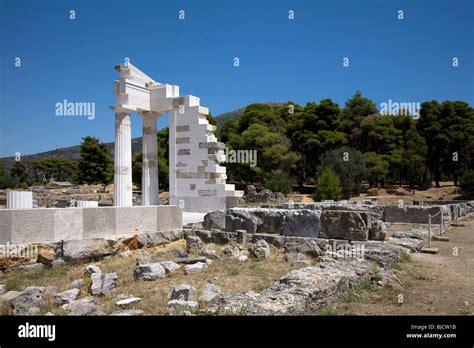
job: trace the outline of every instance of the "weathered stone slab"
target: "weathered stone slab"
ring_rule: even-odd
[[[120,207],[116,216],[116,229],[114,234],[141,233],[157,230],[157,206],[135,206],[133,207]]]
[[[203,225],[204,229],[210,230],[213,229],[217,229],[221,230],[225,229],[225,221],[226,211],[224,210],[219,210],[217,211],[211,212],[205,215]]]
[[[225,230],[230,231],[244,230],[250,233],[258,233],[279,234],[291,236],[305,236],[318,237],[319,233],[320,219],[320,211],[300,210],[274,209],[252,208],[234,208],[226,210]]]
[[[79,208],[69,208],[65,209],[54,209],[54,240],[64,240],[79,239],[83,238],[83,209]]]
[[[323,210],[321,214],[321,232],[320,234],[321,238],[353,240],[368,240],[369,234],[369,229],[360,212],[354,211],[328,210]]]
[[[437,213],[442,209],[444,218],[450,216],[449,207],[443,206],[405,206],[404,208],[400,208],[397,206],[392,206],[388,205],[384,207],[384,221],[388,222],[397,223],[428,224],[428,217],[429,215],[433,216],[437,214],[439,215],[432,218],[431,222],[434,224],[439,224],[441,220],[441,214]]]
[[[34,209],[18,209],[12,210],[11,222],[12,221],[11,243],[16,244],[34,242],[48,242],[54,240],[54,214],[53,210],[46,208],[38,208]]]
[[[368,278],[374,267],[372,263],[365,261],[355,261],[343,260],[339,262],[322,262],[315,265],[292,271],[283,276],[280,280],[260,293],[248,291],[224,297],[218,305],[209,307],[208,311],[220,313],[252,315],[295,315],[314,314],[347,291]]]

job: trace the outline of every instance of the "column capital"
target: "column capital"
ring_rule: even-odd
[[[151,111],[142,111],[137,114],[143,117],[147,117],[156,118],[162,115],[162,113],[155,112]]]

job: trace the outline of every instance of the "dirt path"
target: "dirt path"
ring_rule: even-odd
[[[450,238],[450,242],[432,242],[432,247],[439,248],[439,255],[434,255],[417,253],[411,255],[411,261],[400,263],[392,270],[397,274],[403,285],[401,289],[381,288],[357,289],[354,293],[341,299],[327,310],[332,314],[381,315],[453,315],[474,314],[474,215],[458,222],[464,226],[449,228],[444,235]],[[399,294],[403,294],[403,304],[398,304]]]

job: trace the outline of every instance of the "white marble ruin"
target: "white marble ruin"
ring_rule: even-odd
[[[226,168],[218,164],[225,159],[224,144],[218,142],[214,134],[216,128],[207,121],[208,109],[200,105],[200,99],[191,95],[179,96],[179,87],[175,85],[163,84],[155,81],[129,63],[115,66],[120,75],[115,82],[116,104],[111,107],[115,112],[115,181],[114,206],[132,206],[132,186],[131,111],[143,117],[143,128],[142,151],[143,155],[142,174],[142,205],[159,205],[157,141],[157,118],[168,111],[169,117],[169,157],[170,204],[179,206],[186,212],[208,212],[237,206],[238,197],[244,196],[242,191],[236,191],[234,185],[226,184]]]
[[[7,191],[6,194],[6,208],[9,209],[29,209],[33,208],[33,199],[32,192],[30,191]]]

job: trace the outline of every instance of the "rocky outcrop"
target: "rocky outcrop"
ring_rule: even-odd
[[[269,288],[259,293],[248,291],[222,298],[222,304],[211,306],[208,310],[212,312],[221,313],[251,315],[294,315],[313,314],[332,302],[348,290],[355,287],[361,282],[369,277],[374,268],[372,263],[366,261],[344,260],[343,261],[323,262],[290,272]]]

